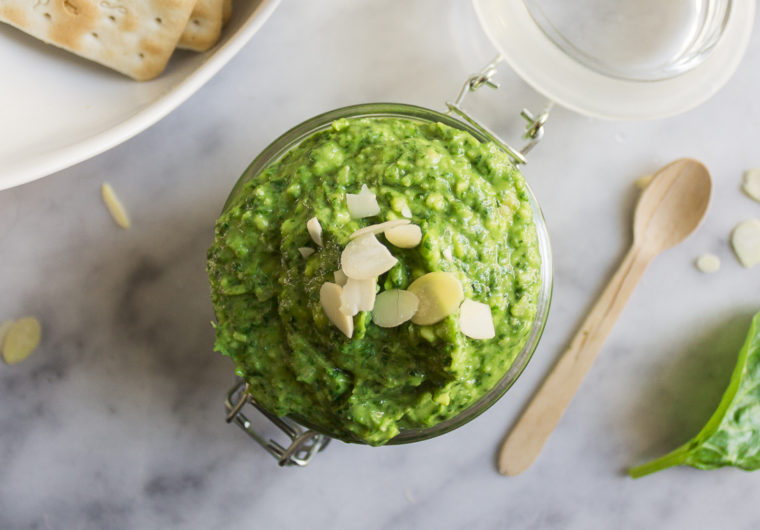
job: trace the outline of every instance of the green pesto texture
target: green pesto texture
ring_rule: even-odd
[[[540,280],[540,257],[529,194],[522,176],[505,153],[492,144],[480,142],[470,134],[445,125],[398,118],[380,117],[343,119],[303,140],[238,190],[216,223],[214,242],[208,253],[208,271],[216,317],[216,350],[231,357],[259,403],[275,415],[288,415],[335,438],[381,446],[405,429],[430,427],[459,413],[479,400],[505,373],[526,342],[535,317]],[[429,327],[407,323],[388,329],[372,325],[370,312],[354,316],[355,332],[350,340],[328,321],[319,303],[319,289],[324,282],[331,282],[351,233],[366,225],[401,217],[406,206],[421,229],[424,237],[417,248],[400,249],[378,236],[400,262],[378,279],[378,291],[406,287],[417,278],[431,271],[448,271],[459,277],[467,297],[490,305],[497,335],[491,340],[470,340],[459,331],[456,313]],[[346,193],[358,193],[364,183],[375,193],[382,212],[376,217],[354,220],[348,215]],[[316,248],[306,229],[306,221],[316,215],[323,229],[324,248]],[[318,251],[304,260],[298,247],[313,247]]]
[[[754,317],[745,342],[739,353],[736,364],[727,388],[715,412],[700,432],[690,441],[671,452],[651,462],[630,469],[628,474],[636,478],[674,466],[685,465],[706,470],[727,466],[733,466],[748,471],[760,469],[760,312]]]

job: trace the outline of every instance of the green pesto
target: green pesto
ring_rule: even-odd
[[[507,156],[493,144],[480,142],[470,134],[439,123],[379,117],[336,120],[331,127],[308,137],[241,188],[216,223],[214,242],[208,253],[208,270],[216,316],[216,350],[234,359],[238,374],[246,379],[256,400],[273,414],[291,417],[342,440],[382,445],[403,429],[428,427],[453,416],[475,403],[504,375],[527,340],[535,316],[540,280],[540,257],[528,191],[521,175]],[[325,317],[319,302],[319,286],[333,278],[342,251],[354,231],[366,225],[401,217],[406,206],[412,211],[412,222],[422,226],[423,242],[414,249],[399,249],[377,236],[400,262],[378,280],[378,290],[402,288],[429,271],[449,271],[460,279],[467,297],[490,305],[497,336],[489,340],[470,340],[458,330],[457,314],[429,327],[407,323],[389,330],[372,324],[370,312],[356,315],[354,336],[349,340]],[[377,217],[352,220],[346,206],[346,193],[358,193],[364,183],[376,194],[382,212]],[[323,229],[324,247],[304,260],[298,247],[315,247],[306,229],[306,221],[316,215]]]

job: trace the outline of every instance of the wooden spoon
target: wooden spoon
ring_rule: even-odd
[[[518,475],[527,469],[538,455],[569,404],[647,266],[657,254],[680,243],[698,227],[707,209],[711,192],[711,180],[708,171],[700,162],[690,159],[679,159],[660,169],[640,197],[634,214],[633,243],[625,258],[583,323],[576,335],[504,441],[499,456],[499,471],[506,475]]]

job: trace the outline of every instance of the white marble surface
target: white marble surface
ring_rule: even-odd
[[[231,185],[250,160],[278,134],[315,113],[350,103],[387,100],[439,107],[456,93],[463,79],[493,56],[467,2],[427,0],[377,2],[287,0],[243,52],[200,92],[159,124],[112,151],[48,178],[0,194],[0,319],[36,314],[45,326],[42,347],[24,363],[0,368],[0,528],[358,528],[713,528],[760,529],[760,476],[731,469],[703,472],[682,467],[635,481],[624,476],[626,467],[662,453],[693,435],[709,415],[725,385],[751,314],[759,308],[760,269],[742,270],[731,254],[726,235],[740,219],[760,216],[760,205],[739,193],[741,171],[760,164],[760,34],[755,35],[745,62],[728,85],[703,107],[672,119],[641,123],[602,122],[557,109],[525,172],[543,205],[553,240],[556,272],[554,303],[545,335],[527,371],[503,399],[477,420],[443,437],[410,446],[373,448],[335,443],[306,469],[281,469],[239,431],[223,422],[222,397],[232,380],[232,363],[212,352],[211,309],[203,264],[214,220]],[[659,257],[649,269],[574,402],[533,468],[519,478],[504,478],[495,471],[495,450],[628,246],[636,177],[680,156],[696,156],[709,166],[715,181],[714,199],[704,226],[683,245]],[[502,90],[479,94],[472,106],[500,132],[513,139],[522,125],[516,114],[523,105],[537,107],[542,100],[511,73],[501,71]],[[113,224],[100,202],[99,187],[110,180],[133,216],[133,229],[124,232]],[[706,250],[723,258],[722,271],[710,276],[697,273],[691,261]]]

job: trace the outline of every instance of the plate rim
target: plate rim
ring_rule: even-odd
[[[246,22],[225,42],[220,46],[196,69],[171,89],[135,114],[105,130],[95,134],[77,143],[31,158],[29,162],[20,164],[7,173],[0,175],[0,191],[18,186],[40,179],[89,159],[111,149],[135,136],[161,120],[187,100],[227,64],[253,36],[269,18],[282,0],[260,0],[258,5],[251,14]]]

